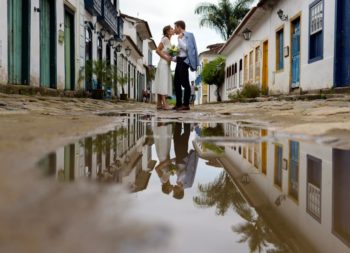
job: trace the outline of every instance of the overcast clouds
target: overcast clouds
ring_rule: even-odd
[[[147,21],[148,21],[153,37],[157,45],[162,37],[162,30],[164,26],[169,25],[173,26],[174,22],[181,19],[186,22],[186,30],[194,33],[197,43],[199,53],[205,50],[208,45],[224,41],[217,32],[211,29],[204,27],[200,28],[199,25],[200,16],[194,14],[195,8],[202,2],[208,2],[217,4],[219,0],[203,0],[205,1],[197,0],[120,0],[120,8],[121,12],[132,16],[138,17]],[[156,66],[159,58],[155,55],[153,63]],[[171,43],[178,44],[174,36]]]
[[[205,50],[207,45],[223,41],[220,36],[214,31],[207,28],[199,28],[199,16],[194,14],[194,10],[197,5],[203,1],[197,0],[120,0],[120,8],[121,12],[132,16],[138,17],[147,21],[148,21],[153,37],[157,46],[162,36],[162,30],[164,26],[169,25],[173,26],[174,22],[181,19],[186,22],[186,30],[194,33],[196,39],[199,52]],[[204,0],[207,2],[217,3],[219,0]],[[177,44],[173,37],[173,43]]]

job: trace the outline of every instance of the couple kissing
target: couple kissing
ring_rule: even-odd
[[[192,71],[196,71],[199,65],[198,52],[194,35],[191,33],[186,31],[186,26],[185,22],[180,20],[174,23],[174,29],[170,25],[163,27],[163,37],[157,48],[156,52],[160,57],[155,78],[155,84],[154,91],[157,95],[157,109],[169,110],[173,109],[179,111],[186,110],[190,110],[190,102],[191,90],[189,78],[189,69]],[[171,71],[170,65],[172,61],[176,63],[174,82],[176,97],[176,105],[172,109],[167,102],[167,97],[172,96],[173,86]],[[178,46],[171,45],[171,38],[175,33],[178,37]],[[184,96],[182,93],[182,86],[184,89]]]

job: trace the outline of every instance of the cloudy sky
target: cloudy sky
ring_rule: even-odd
[[[203,1],[197,0],[124,0],[120,0],[120,6],[121,12],[133,16],[135,16],[148,21],[154,39],[157,46],[162,36],[162,30],[164,26],[169,25],[173,26],[174,22],[181,19],[186,22],[186,30],[194,33],[197,41],[198,50],[201,51],[205,50],[207,45],[222,42],[221,36],[214,31],[207,28],[199,28],[199,16],[194,14],[194,10],[197,5]],[[204,0],[208,2],[217,3],[218,0]],[[174,45],[177,41],[173,39]]]
[[[215,32],[215,31],[205,27],[200,28],[199,25],[200,16],[194,14],[195,8],[202,2],[208,2],[217,4],[218,0],[160,0],[120,0],[120,8],[121,12],[132,16],[138,17],[147,21],[148,21],[153,37],[157,45],[162,37],[162,30],[164,26],[169,25],[173,26],[174,22],[181,19],[186,22],[186,30],[194,33],[196,39],[199,52],[206,50],[207,45],[218,43],[223,41],[219,34]],[[155,56],[153,64],[157,64],[159,58]],[[177,44],[175,37],[173,37],[172,42],[173,44]]]

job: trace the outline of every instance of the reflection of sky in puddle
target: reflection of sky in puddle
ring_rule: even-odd
[[[179,200],[173,197],[173,191],[167,194],[162,192],[161,177],[156,167],[159,163],[158,156],[164,146],[157,150],[156,146],[168,135],[171,140],[169,159],[177,156],[173,134],[176,128],[174,124],[170,124],[166,133],[160,130],[165,120],[133,115],[124,121],[123,126],[107,134],[85,139],[60,149],[55,154],[45,158],[40,164],[48,174],[55,175],[60,180],[68,181],[85,179],[122,184],[134,192],[129,198],[133,200],[134,206],[128,213],[137,220],[166,224],[172,228],[174,239],[167,252],[245,252],[261,247],[261,252],[277,247],[292,252],[330,252],[332,244],[339,252],[349,252],[348,244],[350,240],[349,196],[347,186],[350,177],[348,170],[350,152],[320,145],[322,139],[317,142],[308,136],[294,136],[268,131],[256,125],[242,122],[219,125],[212,123],[191,124],[191,133],[188,142],[188,151],[194,148],[200,157],[192,186],[184,189],[184,197]],[[174,160],[162,173],[166,173],[175,166],[175,174],[170,177],[170,184],[175,187],[180,168]],[[199,132],[202,138],[209,137],[213,139],[201,142],[198,136]],[[208,166],[208,160],[215,165],[221,164],[223,168]],[[251,244],[253,240],[258,240],[255,248]],[[202,200],[201,206],[194,202]],[[243,244],[238,241],[245,237]],[[185,126],[181,124],[183,135]],[[216,215],[221,209],[222,215]],[[319,236],[324,239],[319,243]]]

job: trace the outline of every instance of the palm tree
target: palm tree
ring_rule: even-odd
[[[250,4],[255,0],[236,0],[233,4],[228,0],[219,0],[219,2],[217,5],[210,3],[205,2],[198,5],[195,10],[195,14],[201,15],[200,26],[206,26],[214,29],[219,32],[224,40],[227,40],[233,32],[250,9]]]
[[[230,177],[224,170],[213,182],[203,185],[198,185],[198,189],[200,193],[200,196],[194,196],[193,201],[198,207],[204,208],[216,206],[216,211],[217,215],[224,215],[231,207],[241,216],[246,219],[248,219],[252,216],[250,208],[248,204],[243,197],[236,186],[233,183]]]

